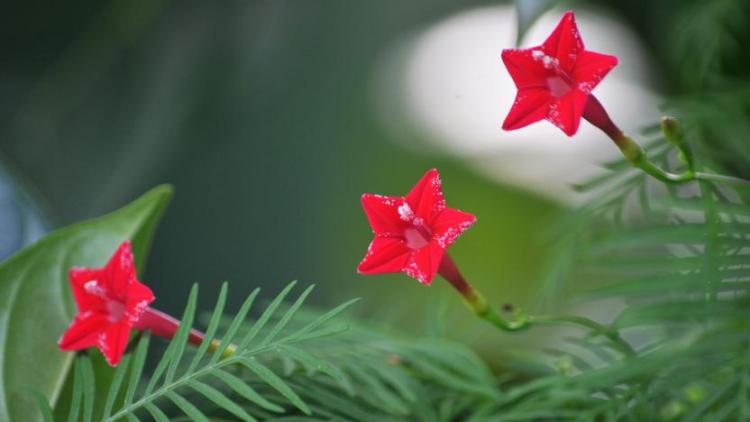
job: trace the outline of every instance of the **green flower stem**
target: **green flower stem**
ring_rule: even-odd
[[[730,176],[715,174],[699,172],[695,172],[695,180],[701,180],[717,182],[721,183],[737,185],[746,186],[750,186],[750,182],[748,180]]]
[[[589,98],[585,107],[583,117],[606,134],[620,150],[626,160],[633,166],[642,170],[656,179],[668,184],[682,184],[696,179],[693,167],[692,153],[683,140],[682,133],[674,120],[667,118],[662,120],[662,128],[668,141],[680,149],[683,160],[689,168],[681,174],[676,174],[665,171],[649,160],[644,150],[634,140],[623,133],[612,120],[602,105],[592,94]]]
[[[620,132],[619,136],[612,139],[621,151],[626,160],[634,167],[639,168],[656,179],[669,184],[680,184],[695,180],[695,174],[693,170],[689,169],[682,173],[676,174],[665,171],[649,160],[644,150],[631,138]]]
[[[462,297],[465,304],[474,314],[492,324],[498,328],[505,331],[516,331],[524,329],[528,327],[528,321],[524,315],[516,315],[514,312],[514,320],[508,320],[498,313],[487,301],[482,294],[467,282],[458,269],[451,257],[445,252],[437,272],[456,289]]]
[[[696,172],[695,167],[694,157],[691,149],[684,139],[684,132],[675,119],[671,117],[663,117],[660,122],[663,135],[668,142],[678,148],[680,158],[686,166],[686,170],[678,175],[664,170],[648,159],[646,153],[634,140],[623,133],[614,123],[602,105],[593,95],[589,95],[583,114],[584,119],[600,129],[614,142],[628,162],[634,167],[638,168],[655,178],[667,184],[681,184],[696,180],[705,180],[729,184],[742,185],[750,185],[750,181],[734,177],[705,173]]]
[[[623,134],[619,139],[613,139],[625,158],[631,165],[644,171],[644,172],[665,183],[672,184],[680,184],[697,180],[701,180],[717,182],[727,184],[750,186],[750,181],[735,177],[695,171],[690,167],[682,173],[676,174],[664,171],[659,167],[647,158],[646,154],[635,141]],[[686,165],[693,166],[690,150],[686,145],[678,146],[680,152],[680,156]]]
[[[574,324],[587,329],[598,335],[606,336],[618,350],[625,355],[630,356],[635,355],[635,351],[616,331],[588,318],[572,315],[528,315],[521,309],[506,305],[508,312],[512,314],[512,319],[505,318],[490,305],[481,293],[467,282],[458,269],[451,257],[446,253],[443,257],[438,271],[440,275],[454,287],[461,295],[465,304],[473,313],[501,330],[513,332],[527,329],[536,324]]]
[[[528,320],[530,324],[573,324],[587,328],[598,335],[606,336],[620,352],[628,356],[633,356],[636,354],[634,349],[620,336],[618,332],[589,318],[573,315],[536,315],[534,316],[529,316]]]

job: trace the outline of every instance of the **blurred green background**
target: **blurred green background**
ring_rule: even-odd
[[[358,202],[362,192],[404,195],[429,167],[440,168],[449,205],[477,214],[479,221],[451,250],[466,275],[498,302],[530,303],[547,256],[545,228],[562,205],[526,189],[486,177],[466,162],[436,149],[407,147],[385,123],[373,105],[373,75],[382,56],[410,34],[477,6],[512,5],[508,2],[435,0],[393,1],[103,1],[77,0],[66,2],[16,2],[0,13],[0,152],[7,171],[15,175],[6,208],[20,209],[41,227],[54,228],[115,209],[158,183],[174,183],[178,192],[158,231],[144,280],[155,290],[158,307],[176,314],[184,304],[191,283],[200,281],[204,308],[209,307],[222,280],[230,280],[234,308],[252,287],[261,286],[271,296],[292,278],[321,286],[314,299],[324,306],[357,295],[365,299],[356,312],[368,318],[424,333],[445,330],[469,317],[460,310],[443,326],[441,315],[462,305],[442,282],[426,289],[405,276],[359,277],[354,271],[372,236]],[[735,21],[749,10],[746,1],[636,1],[565,2],[560,6],[602,11],[634,29],[654,65],[652,73],[661,83],[659,90],[689,110],[708,107],[727,77],[740,81],[734,87],[748,88],[747,57],[724,45],[747,49],[748,29]],[[705,152],[731,169],[733,156],[750,156],[746,140]],[[3,221],[5,242],[20,245],[38,236],[38,231],[8,234],[9,219]],[[717,119],[690,122],[710,134],[727,129]],[[455,334],[466,339],[481,339],[485,328],[480,322]],[[716,17],[736,43],[723,43],[709,26]],[[750,101],[728,108],[746,117]],[[749,119],[732,119],[733,124],[750,125]],[[748,176],[750,169],[734,168],[736,174]],[[687,47],[692,45],[706,53],[697,56]]]

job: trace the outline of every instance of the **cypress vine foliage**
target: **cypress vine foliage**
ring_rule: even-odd
[[[163,408],[167,403],[194,420],[209,420],[194,402],[193,395],[200,395],[240,420],[255,420],[240,405],[242,399],[273,412],[283,412],[283,405],[295,407],[305,414],[311,414],[310,409],[287,383],[261,361],[262,355],[276,353],[282,348],[327,336],[346,328],[339,324],[331,326],[330,321],[355,301],[350,301],[323,314],[291,332],[280,335],[314,287],[307,287],[289,307],[280,312],[280,306],[296,283],[289,284],[266,308],[258,320],[250,323],[245,319],[258,293],[257,289],[250,294],[221,337],[221,346],[215,353],[207,354],[210,342],[217,335],[227,294],[227,284],[224,282],[208,326],[206,339],[198,349],[187,353],[187,338],[194,319],[197,296],[197,285],[193,287],[176,335],[156,364],[154,370],[146,377],[144,370],[150,339],[146,333],[138,341],[133,353],[126,357],[116,369],[106,395],[99,395],[90,358],[84,353],[76,361],[68,420],[94,420],[111,421],[136,418],[146,412],[159,421],[172,419]],[[266,399],[235,375],[240,367],[255,375],[256,379],[278,392],[281,397],[276,404]],[[233,355],[224,359],[219,359],[224,349],[231,345],[237,348]],[[103,400],[102,415],[93,415],[94,403]],[[42,405],[46,419],[53,418],[52,410]],[[306,359],[306,354],[291,354],[293,359]],[[229,399],[229,393],[237,394],[241,399]]]
[[[114,373],[110,385],[97,386],[89,355],[77,356],[67,420],[297,420],[691,420],[733,420],[750,418],[750,334],[750,311],[746,290],[750,287],[750,187],[702,181],[666,186],[620,160],[606,164],[606,173],[577,187],[589,199],[579,207],[560,216],[556,237],[561,252],[549,264],[549,276],[539,285],[539,308],[557,308],[582,301],[609,307],[611,316],[600,322],[609,332],[580,330],[565,337],[540,361],[548,370],[531,374],[509,369],[491,371],[486,363],[466,346],[445,340],[416,338],[369,326],[341,315],[353,300],[322,314],[303,306],[313,287],[308,287],[295,300],[288,300],[295,283],[288,285],[254,321],[247,318],[259,291],[252,292],[235,316],[223,314],[228,285],[224,284],[207,323],[205,347],[186,348],[188,329],[194,324],[197,287],[193,288],[178,332],[156,363],[146,364],[150,340],[144,333]],[[665,168],[680,170],[676,152],[655,127],[645,130],[648,154]],[[220,340],[223,348],[234,342],[237,349],[233,356],[220,360],[222,349],[210,354],[207,346],[213,338]],[[57,416],[42,397],[38,398],[47,421]],[[633,352],[618,346],[612,339],[626,341]]]
[[[216,338],[226,345],[234,343],[237,349],[231,357],[220,359],[221,350],[208,354],[206,346],[193,350],[186,347],[188,333],[194,319],[197,288],[193,288],[178,331],[150,373],[145,370],[150,340],[148,334],[141,335],[132,351],[115,370],[111,384],[105,389],[97,388],[90,356],[84,353],[77,357],[73,373],[73,387],[67,419],[112,421],[146,419],[165,420],[251,420],[285,418],[315,420],[322,418],[368,420],[420,418],[424,420],[470,414],[476,404],[494,402],[498,396],[495,379],[482,360],[464,346],[442,340],[395,337],[342,319],[341,315],[355,300],[349,301],[325,313],[306,310],[301,306],[314,287],[309,287],[291,304],[283,303],[296,283],[289,284],[265,309],[256,321],[246,319],[258,293],[256,288],[233,318],[222,314],[228,288],[225,282],[209,320],[205,344]],[[55,415],[42,397],[38,398],[46,420],[54,420]],[[442,403],[438,408],[431,405],[438,401]]]
[[[549,274],[540,290],[540,306],[560,307],[558,297],[572,297],[612,310],[609,330],[628,341],[636,352],[630,357],[616,353],[605,337],[586,334],[570,337],[553,352],[565,370],[521,385],[507,385],[505,397],[485,414],[505,420],[531,419],[610,420],[743,420],[750,417],[750,396],[747,391],[750,314],[747,295],[750,278],[750,187],[730,186],[704,181],[677,186],[665,186],[619,161],[607,164],[608,173],[577,187],[591,196],[588,202],[560,220],[558,250],[564,251],[550,263]],[[648,151],[666,168],[679,163],[666,141],[653,129],[644,132],[652,138]]]

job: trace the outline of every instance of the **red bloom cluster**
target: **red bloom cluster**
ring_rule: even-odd
[[[454,242],[458,236],[471,226],[476,220],[476,216],[457,210],[446,207],[438,171],[434,169],[428,171],[405,197],[365,194],[361,197],[363,207],[375,236],[369,247],[366,255],[357,268],[360,274],[398,273],[402,271],[425,285],[431,284],[438,270],[446,248]]]
[[[485,300],[467,283],[445,251],[456,239],[476,221],[476,216],[446,206],[438,171],[434,169],[428,171],[406,196],[362,195],[362,205],[374,234],[374,238],[358,268],[360,274],[403,273],[429,286],[438,272],[462,294],[471,308],[485,319],[492,315]],[[504,50],[502,58],[518,89],[516,100],[503,125],[506,130],[517,129],[543,119],[550,121],[570,136],[576,133],[582,116],[594,121],[608,133],[615,133],[619,130],[610,122],[606,113],[590,92],[617,63],[616,57],[584,50],[572,13],[568,12],[543,44],[533,48]],[[95,346],[100,349],[109,364],[113,366],[118,364],[126,348],[132,329],[149,330],[156,335],[172,339],[179,325],[177,320],[148,306],[155,298],[150,289],[137,280],[130,243],[125,241],[102,269],[72,269],[69,274],[71,287],[78,310],[77,316],[59,341],[61,350],[80,350]],[[194,346],[202,343],[205,335],[193,329],[187,338]],[[492,321],[506,330],[511,328],[498,317]],[[220,344],[214,340],[208,350],[215,350]]]

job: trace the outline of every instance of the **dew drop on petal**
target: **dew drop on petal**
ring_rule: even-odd
[[[84,290],[89,294],[104,298],[106,295],[106,290],[99,285],[97,280],[90,280],[84,284]]]
[[[543,51],[539,50],[533,50],[531,53],[534,60],[542,62],[543,66],[547,69],[555,69],[559,67],[559,61],[557,58],[547,55]]]
[[[413,211],[407,202],[404,202],[403,204],[398,207],[398,212],[400,217],[403,221],[410,222],[415,219],[415,215]]]

